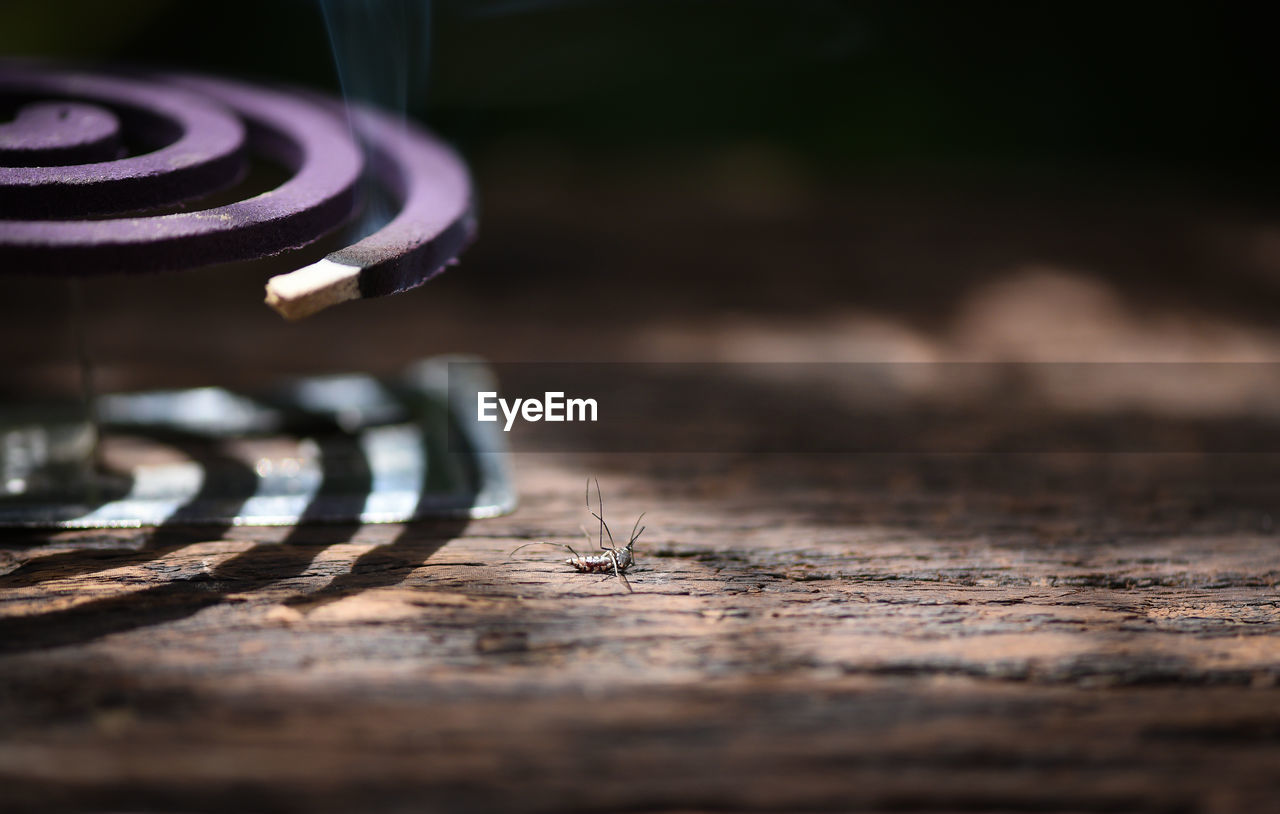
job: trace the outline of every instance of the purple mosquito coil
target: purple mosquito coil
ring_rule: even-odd
[[[0,63],[0,118],[12,112],[12,121],[0,125],[0,271],[75,276],[111,273],[177,271],[219,263],[253,260],[306,246],[353,220],[357,213],[359,182],[367,167],[400,207],[398,213],[378,231],[312,265],[269,280],[267,301],[288,318],[299,318],[341,301],[392,294],[421,284],[448,266],[475,234],[471,181],[462,159],[433,136],[396,117],[366,108],[351,108],[321,96],[190,75],[79,72],[40,65]],[[232,203],[200,210],[199,199],[235,185],[245,176],[250,158],[259,157],[285,166],[291,177],[275,189]]]

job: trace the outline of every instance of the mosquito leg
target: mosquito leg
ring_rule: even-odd
[[[624,585],[630,594],[634,592],[624,574],[619,568],[616,553],[611,552],[610,559],[614,570],[614,574]]]
[[[603,539],[600,540],[600,546],[602,550],[611,550],[616,547],[613,539],[606,522],[603,517],[604,513],[602,491],[599,485],[598,478],[595,481],[597,493],[599,512],[597,516],[604,531],[608,532],[608,536],[610,541],[610,548],[606,549],[603,544]]]
[[[624,585],[630,593],[634,593],[634,589],[630,585],[624,574],[621,578],[623,586]],[[602,583],[613,577],[613,574],[608,574],[599,581]]]
[[[509,555],[509,559],[513,558],[515,553],[524,548],[540,545],[560,547],[569,550],[575,557],[579,556],[575,550],[570,546],[565,544],[550,542],[541,541],[523,544],[512,550]]]
[[[602,540],[600,544],[601,550],[607,551],[614,550],[616,547],[609,528],[603,520],[602,516],[592,512],[592,516],[600,520],[605,533],[608,535],[610,542],[610,547],[604,547]]]
[[[591,480],[589,477],[586,482],[585,491],[585,501],[588,512],[599,521],[598,540],[598,546],[600,550],[608,550],[603,543],[606,525],[603,518],[603,506],[598,479],[596,479],[596,485],[601,508],[598,514],[592,510],[590,503],[590,490]]]
[[[639,533],[637,533],[637,528],[640,524],[640,520],[642,520],[646,513],[642,512],[633,525],[632,533],[629,540],[629,544],[633,543],[639,537]],[[640,533],[644,532],[642,527]]]

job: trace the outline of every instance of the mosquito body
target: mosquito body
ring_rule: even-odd
[[[561,543],[545,542],[529,543],[518,547],[512,551],[512,555],[521,549],[535,545],[547,545],[560,547],[569,551],[573,556],[565,560],[566,564],[581,573],[594,573],[617,577],[630,592],[634,592],[624,573],[635,563],[634,545],[646,527],[639,525],[644,513],[637,518],[626,546],[617,547],[604,517],[603,500],[599,485],[596,480],[599,512],[592,510],[589,495],[591,481],[587,480],[586,507],[591,516],[599,521],[598,545],[601,552],[581,556],[571,545]],[[586,541],[590,543],[589,534],[582,528]],[[609,545],[604,541],[607,534]]]
[[[630,544],[622,549],[607,550],[602,553],[583,556],[574,552],[575,556],[565,560],[566,564],[583,573],[609,573],[615,569],[620,577],[633,563],[633,549]]]

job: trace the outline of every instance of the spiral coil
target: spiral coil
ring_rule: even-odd
[[[350,109],[334,100],[308,92],[281,90],[216,78],[184,75],[75,71],[40,65],[0,63],[0,121],[7,111],[13,120],[0,125],[0,272],[72,275],[180,270],[226,262],[251,260],[300,248],[352,221],[359,205],[359,182],[367,167],[401,207],[382,229],[323,261],[350,274],[348,285],[360,297],[378,296],[416,286],[448,265],[475,233],[470,180],[463,161],[434,137],[398,118],[370,109]],[[200,209],[200,199],[236,186],[257,158],[282,166],[290,176],[276,188],[231,203]]]

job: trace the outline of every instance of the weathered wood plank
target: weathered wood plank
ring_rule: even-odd
[[[915,495],[913,511],[854,524],[849,518],[876,511],[884,495],[852,488],[875,477],[865,470],[821,490],[812,485],[838,467],[824,458],[735,460],[729,478],[706,478],[716,464],[690,465],[682,485],[661,476],[685,456],[634,456],[606,480],[612,513],[649,512],[650,531],[631,579],[637,593],[564,567],[554,549],[511,563],[508,552],[523,540],[571,538],[581,514],[577,484],[592,462],[561,456],[521,455],[518,461],[524,506],[515,516],[456,528],[434,525],[281,531],[237,530],[213,541],[191,532],[156,543],[144,535],[68,534],[48,546],[11,544],[5,551],[19,566],[0,579],[5,718],[11,734],[0,747],[0,767],[14,800],[220,809],[248,800],[271,807],[336,811],[369,804],[413,809],[426,796],[441,807],[499,806],[524,810],[688,805],[731,808],[984,807],[1227,811],[1270,799],[1280,752],[1280,619],[1274,587],[1280,567],[1274,536],[1251,530],[1152,536],[1131,522],[1099,535],[1103,515],[1080,514],[1089,489],[1013,513],[983,512],[989,494],[957,508],[951,489]],[[764,479],[781,492],[758,499]]]
[[[1264,811],[1280,796],[1280,463],[1273,454],[1190,454],[1138,455],[749,455],[772,438],[821,440],[826,420],[857,418],[870,436],[911,431],[893,411],[848,410],[818,384],[791,383],[816,417],[795,427],[747,420],[740,454],[515,455],[522,505],[511,517],[465,524],[7,535],[0,542],[0,808],[222,811],[733,809]],[[433,283],[431,321],[412,296],[281,330],[274,316],[236,313],[236,332],[223,332],[231,302],[257,300],[259,274],[148,281],[153,300],[126,288],[100,291],[94,334],[107,387],[261,382],[286,372],[365,367],[391,373],[415,356],[459,347],[495,358],[698,359],[1280,359],[1270,289],[1227,247],[1163,288],[1161,259],[1191,257],[1200,211],[1152,211],[1110,243],[1086,206],[1028,210],[1022,197],[972,212],[951,202],[850,195],[754,226],[747,246],[738,215],[682,217],[598,183],[576,195],[601,207],[544,207],[544,189],[505,176],[467,274]],[[648,511],[630,595],[613,581],[572,572],[554,548],[510,552],[525,541],[579,541],[583,479],[599,476],[616,525]],[[1205,407],[1231,439],[1248,441],[1258,424],[1238,421],[1234,399],[1184,393],[1170,405]],[[1106,427],[1106,409],[1084,419],[1048,401],[1034,431]],[[517,244],[564,269],[565,286],[528,283]],[[958,436],[991,429],[980,400],[940,426]],[[10,314],[0,329],[33,336],[57,309]],[[1154,430],[1185,438],[1184,414],[1151,415]],[[1068,270],[1019,265],[1067,246]],[[1178,250],[1140,251],[1138,234],[1173,236]],[[841,290],[851,267],[895,270]],[[598,310],[604,294],[628,305],[621,316]],[[1110,285],[1068,269],[1110,269]],[[1246,222],[1223,247],[1247,245]],[[705,383],[753,395],[747,382]],[[150,321],[145,337],[130,328],[143,312]],[[777,275],[783,257],[798,278]],[[22,341],[4,343],[22,361]]]

